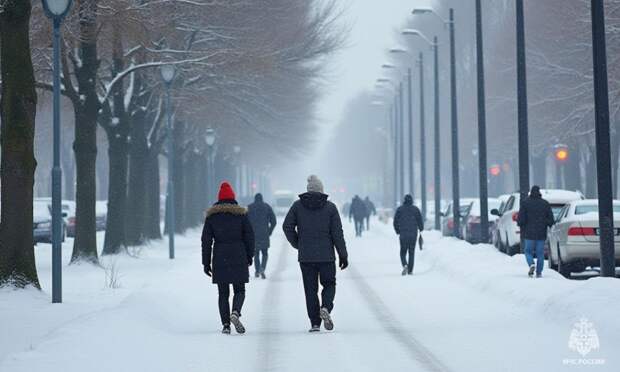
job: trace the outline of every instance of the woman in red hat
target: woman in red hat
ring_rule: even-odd
[[[242,307],[245,297],[245,285],[249,280],[249,268],[252,264],[254,253],[254,234],[245,208],[239,206],[235,199],[235,194],[229,183],[223,182],[220,187],[218,201],[208,210],[202,234],[202,258],[205,274],[213,278],[213,283],[218,285],[219,301],[219,309],[223,328],[222,333],[231,334],[231,322],[239,334],[245,333],[245,329],[240,320]],[[230,293],[230,285],[233,286],[234,293],[231,314],[229,301]]]

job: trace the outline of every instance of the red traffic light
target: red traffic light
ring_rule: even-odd
[[[495,176],[499,176],[501,172],[501,167],[498,165],[492,165],[489,170],[491,175],[497,177]]]

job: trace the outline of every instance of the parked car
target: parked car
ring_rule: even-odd
[[[38,201],[34,200],[33,203],[33,238],[35,244],[42,242],[49,243],[52,241],[52,220],[50,210],[46,201]]]
[[[502,212],[496,209],[492,210],[491,213],[499,217],[497,229],[498,230],[500,250],[510,255],[521,253],[520,240],[520,230],[517,224],[518,214],[520,206],[520,194],[514,193],[509,198]],[[577,191],[558,190],[550,189],[541,190],[542,197],[550,203],[554,216],[557,216],[562,208],[570,202],[584,199],[583,194]]]
[[[585,271],[587,267],[591,266],[595,267],[600,265],[600,251],[598,201],[594,199],[571,202],[561,209],[556,220],[556,224],[551,228],[549,236],[550,253],[548,263],[550,268],[556,270],[562,275],[568,278],[574,273]],[[620,266],[620,201],[614,201],[613,206],[614,214],[615,244],[615,254],[616,266]]]
[[[443,236],[453,236],[454,225],[453,216],[453,203],[449,202],[445,210],[441,213],[442,219],[441,231]],[[459,216],[462,218],[464,214],[466,214],[468,209],[471,205],[475,199],[471,198],[462,198],[460,202]]]
[[[96,230],[99,231],[103,231],[106,229],[107,223],[107,201],[96,201]]]
[[[498,225],[499,221],[499,217],[497,215],[493,215],[496,217],[495,223],[491,226],[491,230],[490,234],[491,238],[491,243],[499,250],[503,252],[499,244],[500,240]],[[501,195],[497,198],[500,202],[500,205],[497,209],[499,213],[497,214],[501,215],[506,207],[507,203],[511,196],[510,194]],[[489,208],[490,213],[492,214],[493,208]]]
[[[287,214],[290,208],[295,201],[296,197],[294,193],[290,191],[285,191],[281,190],[274,193],[274,201],[273,208],[276,215],[283,216]]]
[[[475,199],[470,205],[463,217],[463,222],[462,227],[463,233],[462,235],[463,239],[472,244],[490,243],[490,235],[493,225],[497,222],[498,217],[487,212],[489,224],[488,229],[488,234],[489,240],[483,242],[481,239],[481,206],[480,199]],[[501,203],[499,199],[492,198],[488,198],[488,211],[499,208]]]

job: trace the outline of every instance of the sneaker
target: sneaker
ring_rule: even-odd
[[[240,320],[240,315],[237,311],[233,311],[231,315],[231,321],[235,328],[236,332],[240,334],[244,334],[246,330]]]
[[[535,265],[532,264],[529,269],[528,275],[531,279],[533,277],[535,270]]]
[[[334,326],[334,325],[329,312],[328,309],[323,307],[320,311],[320,316],[323,322],[323,324],[326,330],[333,330]]]
[[[260,274],[259,272],[255,272],[255,278],[259,278]]]
[[[542,273],[537,273],[536,276],[536,278],[542,278]]]
[[[260,276],[262,279],[266,279],[266,276],[264,272],[262,272],[261,271]]]
[[[413,272],[408,272],[408,275],[412,276],[413,274]]]
[[[229,324],[225,324],[227,325],[224,325],[222,330],[222,334],[226,334],[227,335],[231,334],[231,329]]]
[[[320,332],[320,326],[318,325],[313,325],[309,331],[307,332],[312,333],[316,333]]]
[[[407,266],[403,266],[403,269],[401,274],[402,276],[406,276],[408,272],[408,270]]]

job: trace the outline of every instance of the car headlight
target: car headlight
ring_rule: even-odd
[[[51,228],[51,223],[49,222],[45,222],[43,223],[39,223],[37,226],[38,229],[47,229]]]

